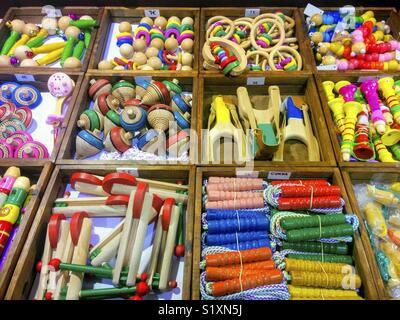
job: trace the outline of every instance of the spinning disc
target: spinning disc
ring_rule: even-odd
[[[13,93],[16,88],[20,85],[14,82],[6,82],[2,84],[0,88],[0,105],[4,104],[2,103],[12,102]]]
[[[20,146],[16,149],[14,154],[14,158],[34,158],[39,159],[48,158],[49,156],[47,148],[41,143],[36,141],[30,141]]]
[[[7,144],[11,145],[14,149],[28,142],[33,141],[33,140],[30,134],[24,131],[22,131],[18,130],[13,133],[5,140]]]
[[[13,94],[12,101],[17,107],[21,107],[25,106],[30,108],[33,109],[40,105],[41,101],[42,103],[42,98],[41,94],[39,90],[33,86],[29,85],[22,85],[20,86],[14,90]]]
[[[13,158],[13,150],[12,146],[5,141],[3,140],[1,140],[0,143],[0,158],[2,159]]]
[[[32,111],[27,107],[20,107],[14,111],[14,115],[13,117],[21,121],[25,126],[28,129],[32,122]]]
[[[26,129],[23,123],[20,121],[16,119],[11,119],[13,120],[8,120],[1,123],[0,126],[0,139],[4,139],[8,138],[11,134],[17,131],[25,131]]]
[[[12,102],[8,102],[3,104],[0,106],[0,121],[5,121],[11,119],[16,109],[16,107]]]

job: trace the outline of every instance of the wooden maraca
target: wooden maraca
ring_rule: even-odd
[[[84,159],[89,157],[95,155],[100,152],[104,149],[103,141],[100,137],[101,132],[95,129],[93,132],[86,130],[81,130],[78,134],[76,138],[76,159]]]
[[[24,46],[30,38],[34,36],[39,32],[39,28],[34,24],[30,23],[28,23],[24,25],[24,27],[21,36],[18,41],[14,44],[8,53],[8,56],[12,56],[16,53],[15,52],[20,46]]]
[[[127,131],[130,132],[134,132],[142,130],[145,127],[147,118],[147,114],[145,110],[141,107],[130,107],[124,109],[121,114],[120,117],[121,126]]]
[[[77,122],[77,126],[82,129],[85,129],[90,131],[99,130],[103,130],[103,122],[104,116],[95,110],[87,109],[80,116],[78,121]]]
[[[133,84],[127,81],[123,80],[120,81],[113,85],[111,94],[120,101],[123,106],[125,102],[125,101],[133,99],[135,96],[135,89]]]
[[[170,121],[174,121],[174,115],[170,106],[163,104],[156,104],[151,107],[148,112],[148,121],[151,127],[159,131],[166,131],[169,127],[169,123]]]
[[[67,37],[67,41],[61,55],[60,62],[60,63],[63,67],[65,62],[68,58],[72,57],[75,43],[78,41],[81,32],[80,29],[74,26],[69,26],[65,31],[65,36]]]
[[[126,151],[130,148],[131,148],[131,141],[134,135],[130,132],[126,132],[123,128],[119,127],[113,127],[107,136],[104,143],[105,147],[105,149],[109,152],[117,152],[115,151],[122,153]]]
[[[162,82],[153,80],[148,86],[144,95],[143,94],[142,103],[148,105],[152,105],[157,103],[160,102],[164,104],[169,104],[171,99],[170,97],[170,93],[166,85]]]
[[[111,93],[112,87],[111,83],[106,79],[101,79],[95,80],[97,79],[91,79],[90,82],[90,86],[88,92],[90,98],[95,101],[101,93]]]
[[[7,22],[5,25],[11,29],[11,33],[4,43],[2,48],[0,52],[0,55],[7,55],[15,43],[17,42],[21,35],[23,31],[25,26],[25,22],[19,19],[14,19],[14,20]]]
[[[97,112],[98,112],[104,116],[106,115],[108,111],[113,110],[115,111],[119,109],[120,103],[120,101],[108,92],[104,92],[99,95],[95,101],[93,109]]]
[[[47,148],[41,143],[37,141],[30,141],[21,145],[15,150],[14,154],[14,158],[30,158],[41,159],[48,158],[49,154]]]
[[[120,113],[114,110],[109,110],[105,116],[104,117],[104,135],[107,136],[111,129],[117,126],[121,126],[120,117]]]

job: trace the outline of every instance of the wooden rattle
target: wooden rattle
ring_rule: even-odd
[[[288,46],[279,46],[281,47],[276,47],[272,50],[270,52],[268,60],[270,66],[272,70],[276,71],[277,70],[294,71],[298,71],[302,69],[302,59],[298,51]],[[276,56],[278,56],[278,63],[275,62]],[[287,56],[286,53],[290,53]]]
[[[78,134],[76,138],[76,159],[84,159],[88,157],[92,156],[102,151],[104,148],[103,142],[100,137],[100,131],[96,130],[92,132],[85,130],[81,130]]]
[[[114,152],[116,151],[122,153],[126,151],[130,148],[131,148],[131,141],[134,135],[130,132],[126,132],[123,128],[117,127],[113,127],[110,131],[106,138],[104,142],[105,149],[109,152]]]
[[[259,50],[255,50],[253,51],[248,51],[246,55],[247,60],[248,62],[248,66],[249,70],[254,71],[266,71],[268,62],[270,56],[267,52]]]
[[[281,46],[285,39],[285,31],[283,25],[280,20],[275,20],[270,18],[266,18],[258,21],[254,24],[250,32],[250,40],[252,45],[256,50],[260,50],[269,52],[275,48]],[[278,29],[279,39],[274,45],[272,42],[273,39],[271,35],[277,30],[274,29]],[[268,24],[272,24],[271,28]],[[265,29],[267,25],[267,30]]]

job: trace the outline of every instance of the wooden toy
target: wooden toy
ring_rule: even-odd
[[[167,150],[169,155],[176,157],[180,156],[189,149],[189,135],[186,131],[182,130],[177,133],[177,134],[170,136],[169,137],[167,141]]]
[[[4,121],[8,120],[12,118],[14,113],[16,109],[15,105],[11,102],[7,102],[1,105],[0,106],[0,121]]]
[[[93,109],[98,112],[101,113],[104,117],[108,112],[108,111],[112,110],[117,111],[120,105],[120,104],[119,100],[109,93],[107,92],[103,92],[97,96]]]
[[[12,103],[12,99],[14,90],[19,86],[17,83],[13,82],[6,82],[2,84],[1,89],[0,101],[0,105],[2,105],[6,103]]]
[[[128,107],[130,108],[125,108],[122,112],[120,116],[120,121],[121,125],[126,131],[130,132],[134,132],[139,131],[145,126],[147,118],[147,114],[145,110],[143,108],[139,107]]]
[[[29,85],[25,84],[17,87],[13,92],[12,102],[18,107],[21,107],[26,106],[32,109],[36,108],[42,101],[42,97],[40,92],[36,87]]]
[[[41,159],[48,158],[49,154],[47,148],[41,143],[37,141],[29,141],[27,142],[22,144],[17,147],[14,153],[14,158],[30,158]]]
[[[76,155],[77,159],[82,159],[87,157],[92,156],[98,153],[104,149],[103,141],[100,138],[100,131],[96,130],[92,132],[85,130],[81,130],[78,134],[76,138]]]
[[[20,121],[16,119],[10,119],[12,120],[3,121],[0,125],[0,137],[1,139],[5,139],[9,137],[11,134],[17,131],[23,131],[26,129],[23,123]]]
[[[93,205],[91,201],[89,206],[84,203],[81,203],[77,201],[73,205],[64,207],[57,207],[53,208],[53,214],[62,214],[68,218],[72,217],[75,212],[85,211],[90,217],[117,217],[124,216],[126,211],[127,202],[125,198],[119,197],[120,198],[113,197],[115,198],[109,197],[104,203],[100,205],[99,204]]]
[[[16,119],[23,123],[23,125],[26,127],[24,128],[29,128],[32,122],[32,111],[27,107],[20,107],[13,112],[12,118]]]
[[[18,40],[22,33],[25,26],[25,24],[22,20],[16,19],[7,22],[7,27],[11,29],[11,33],[3,45],[3,46],[0,52],[1,55],[7,55],[11,49]]]
[[[104,79],[100,79],[96,80],[97,79],[91,79],[90,82],[90,86],[88,92],[89,96],[94,100],[97,100],[99,96],[103,93],[111,93],[112,87],[112,86],[108,80]]]
[[[109,196],[103,189],[102,184],[103,178],[89,174],[81,172],[76,172],[71,176],[70,181],[72,187],[77,191],[85,193],[92,195],[103,196]]]
[[[104,142],[105,150],[112,152],[118,151],[118,152],[122,153],[128,150],[131,146],[131,141],[134,135],[130,132],[126,132],[123,128],[119,127],[113,127],[109,132]]]
[[[9,167],[1,178],[0,183],[0,207],[4,207],[3,206],[17,178],[21,175],[20,170],[19,168],[15,167]]]
[[[106,114],[104,118],[104,132],[105,136],[107,136],[111,129],[115,127],[120,127],[121,125],[120,118],[120,114],[113,110],[109,110]]]
[[[122,105],[128,100],[134,99],[135,95],[134,85],[127,81],[122,80],[113,85],[111,93],[115,97],[119,100]]]
[[[164,83],[157,81],[151,81],[147,87],[142,99],[142,103],[148,105],[152,105],[157,103],[160,102],[164,104],[169,104],[171,99],[169,91]]]
[[[172,108],[166,105],[162,104],[155,104],[148,110],[148,114],[147,118],[149,123],[151,127],[159,131],[166,131],[169,127],[169,123],[174,120],[174,115],[172,112]]]
[[[398,124],[400,124],[400,100],[396,97],[395,92],[393,88],[394,81],[393,78],[387,77],[383,78],[382,78],[378,80],[379,88],[387,103],[390,108],[390,110],[393,115],[394,121]]]
[[[77,122],[77,126],[83,129],[85,129],[91,131],[97,130],[101,131],[103,128],[103,121],[104,117],[99,113],[96,111],[88,109],[83,112],[80,116],[78,121]]]

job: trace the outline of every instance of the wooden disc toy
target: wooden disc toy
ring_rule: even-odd
[[[174,120],[174,115],[170,106],[163,104],[156,104],[151,107],[148,112],[148,121],[151,127],[159,131],[166,131],[169,127],[169,122]]]
[[[5,140],[0,140],[0,158],[3,159],[13,158],[14,156],[13,148],[12,145],[8,144]]]
[[[30,141],[21,145],[17,148],[16,149],[14,153],[14,158],[30,158],[41,159],[48,158],[49,156],[47,148],[41,143],[37,141]]]
[[[104,149],[103,141],[100,137],[100,131],[96,130],[92,132],[85,130],[81,130],[78,134],[76,138],[76,159],[84,159],[88,157],[92,156],[100,152]]]
[[[9,119],[12,118],[13,115],[16,109],[16,106],[11,102],[7,102],[1,105],[0,106],[0,121],[4,121]]]
[[[134,135],[130,132],[126,132],[123,128],[119,127],[113,127],[107,136],[104,143],[105,147],[105,150],[112,152],[118,151],[118,152],[122,153],[126,151],[130,148],[131,148],[131,141]]]
[[[146,91],[144,95],[143,96],[142,103],[148,105],[152,105],[157,103],[160,102],[164,104],[169,104],[171,99],[170,97],[170,93],[168,89],[165,84],[159,81],[157,81],[153,80],[148,86]]]
[[[117,111],[120,105],[120,101],[114,96],[107,92],[104,92],[97,96],[97,98],[95,101],[93,109],[98,112],[104,116],[106,115],[108,111],[113,110]]]
[[[10,119],[12,120],[3,121],[0,125],[0,139],[2,139],[2,140],[7,138],[13,133],[17,131],[25,131],[26,129],[23,123],[20,121],[16,119]]]
[[[121,80],[113,85],[112,88],[112,95],[118,99],[123,106],[125,102],[126,101],[135,98],[135,89],[133,84],[127,81],[123,80]]]
[[[19,120],[24,124],[25,128],[29,128],[32,122],[32,112],[30,108],[26,107],[21,107],[19,108],[18,108],[14,111],[13,118],[15,118]]]
[[[28,142],[33,141],[33,140],[31,136],[28,132],[18,130],[9,135],[9,137],[4,141],[11,146],[12,146],[13,150],[17,148],[21,145]]]
[[[29,109],[33,109],[40,105],[42,101],[42,97],[40,91],[35,87],[31,85],[29,85],[23,84],[25,85],[21,85],[13,91],[13,94],[12,101],[17,107],[21,107],[25,106],[31,108]]]
[[[14,90],[19,87],[19,84],[14,82],[6,82],[2,84],[0,88],[0,105],[4,103],[12,102],[13,94]]]
[[[191,96],[187,95],[180,94],[176,94],[172,96],[171,103],[172,109],[175,111],[179,111],[183,113],[190,112],[191,110],[191,103],[192,99]]]
[[[131,132],[139,131],[145,127],[148,116],[145,110],[141,107],[128,107],[130,108],[125,108],[122,112],[120,116],[120,121],[121,125],[126,131]]]
[[[77,126],[82,129],[85,129],[90,131],[99,130],[103,130],[103,122],[104,116],[99,113],[93,110],[87,109],[80,116],[78,121],[77,122]]]
[[[119,113],[114,110],[109,110],[105,116],[104,119],[104,135],[107,136],[111,129],[114,127],[119,126],[117,127],[121,126],[120,117],[120,113]]]
[[[100,94],[105,93],[111,93],[112,87],[111,83],[106,79],[101,79],[95,80],[97,79],[91,79],[90,82],[90,86],[88,92],[90,98],[91,96],[92,100],[96,100]]]

